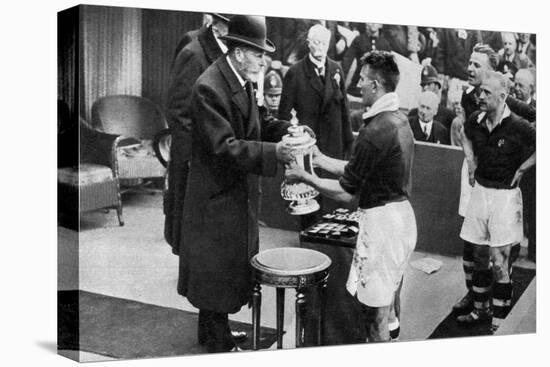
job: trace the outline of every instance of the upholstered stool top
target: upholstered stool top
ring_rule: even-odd
[[[292,276],[313,274],[325,270],[331,265],[331,261],[329,257],[317,251],[308,249],[300,248],[284,247],[263,251],[254,256],[251,261],[252,266],[257,270],[269,274],[283,276]]]

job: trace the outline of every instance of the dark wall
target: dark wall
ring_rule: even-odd
[[[191,12],[144,9],[142,11],[142,95],[158,104],[163,108],[165,104],[165,94],[168,87],[171,63],[174,57],[174,51],[178,43],[184,34],[190,30],[200,28],[202,21],[202,13],[198,12]]]

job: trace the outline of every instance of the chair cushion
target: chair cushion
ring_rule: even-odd
[[[119,173],[119,177],[122,179],[157,177],[163,177],[165,173],[165,169],[156,157],[153,149],[151,140],[143,140],[138,144],[134,144],[118,147],[117,154]]]
[[[89,184],[109,181],[113,181],[113,174],[111,168],[106,166],[88,163],[83,163],[77,166],[60,168],[58,170],[58,182],[74,186],[80,186]]]

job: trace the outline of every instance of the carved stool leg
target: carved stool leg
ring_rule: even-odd
[[[296,311],[296,348],[304,346],[304,324],[305,312],[306,300],[303,288],[297,288]]]
[[[277,349],[282,349],[283,331],[284,318],[285,290],[284,288],[276,288],[276,304],[277,312],[276,316],[277,332]]]
[[[324,322],[325,318],[326,300],[326,295],[327,283],[328,277],[327,279],[322,280],[319,286],[319,306],[318,313],[319,311],[318,318],[318,328],[317,333],[318,331],[317,339],[318,345],[322,345],[324,338]]]
[[[256,283],[253,289],[252,300],[252,315],[253,331],[252,350],[259,350],[260,328],[260,323],[261,301],[261,287],[259,283]]]

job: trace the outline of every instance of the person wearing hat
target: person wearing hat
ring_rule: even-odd
[[[229,17],[227,15],[218,13],[205,13],[203,16],[203,24],[201,28],[192,30],[184,34],[182,38],[178,43],[175,49],[174,56],[174,62],[179,53],[185,46],[198,37],[199,33],[203,30],[211,27],[214,31],[215,35],[222,35],[227,33],[227,22],[229,21]]]
[[[194,83],[207,67],[219,57],[224,54],[227,48],[219,38],[227,33],[227,23],[229,19],[217,13],[212,23],[207,27],[199,29],[197,36],[178,53],[171,70],[169,87],[167,92],[166,113],[167,121],[171,131],[170,161],[168,167],[168,189],[164,198],[164,206],[165,222],[164,233],[166,241],[171,245],[174,254],[179,255],[179,246],[181,238],[181,224],[189,161],[191,157],[191,136],[190,101],[192,87]]]
[[[421,80],[420,85],[423,92],[429,91],[434,93],[441,99],[442,84],[437,72],[436,68],[431,65],[425,65],[421,71]],[[449,132],[451,127],[452,122],[456,116],[454,112],[445,106],[444,103],[440,103],[435,116],[434,115],[434,120],[440,122]],[[418,108],[414,108],[409,111],[408,116],[409,120],[418,118]]]
[[[270,116],[277,117],[279,108],[282,89],[282,80],[279,74],[274,70],[270,70],[266,75],[264,81],[264,100],[267,114],[265,115]]]
[[[219,58],[205,70],[193,86],[190,101],[190,116],[192,123],[191,159],[183,210],[182,231],[182,240],[180,244],[178,292],[199,310],[199,342],[204,343],[209,353],[239,350],[229,328],[228,314],[237,312],[250,301],[253,283],[249,261],[259,250],[258,206],[260,176],[275,176],[279,162],[288,163],[293,159],[290,146],[280,140],[286,133],[290,123],[272,119],[268,124],[259,119],[259,112],[252,84],[257,82],[265,65],[265,53],[274,51],[275,47],[266,37],[265,18],[257,16],[235,15],[230,18],[227,35],[223,36],[228,48],[227,54]]]

